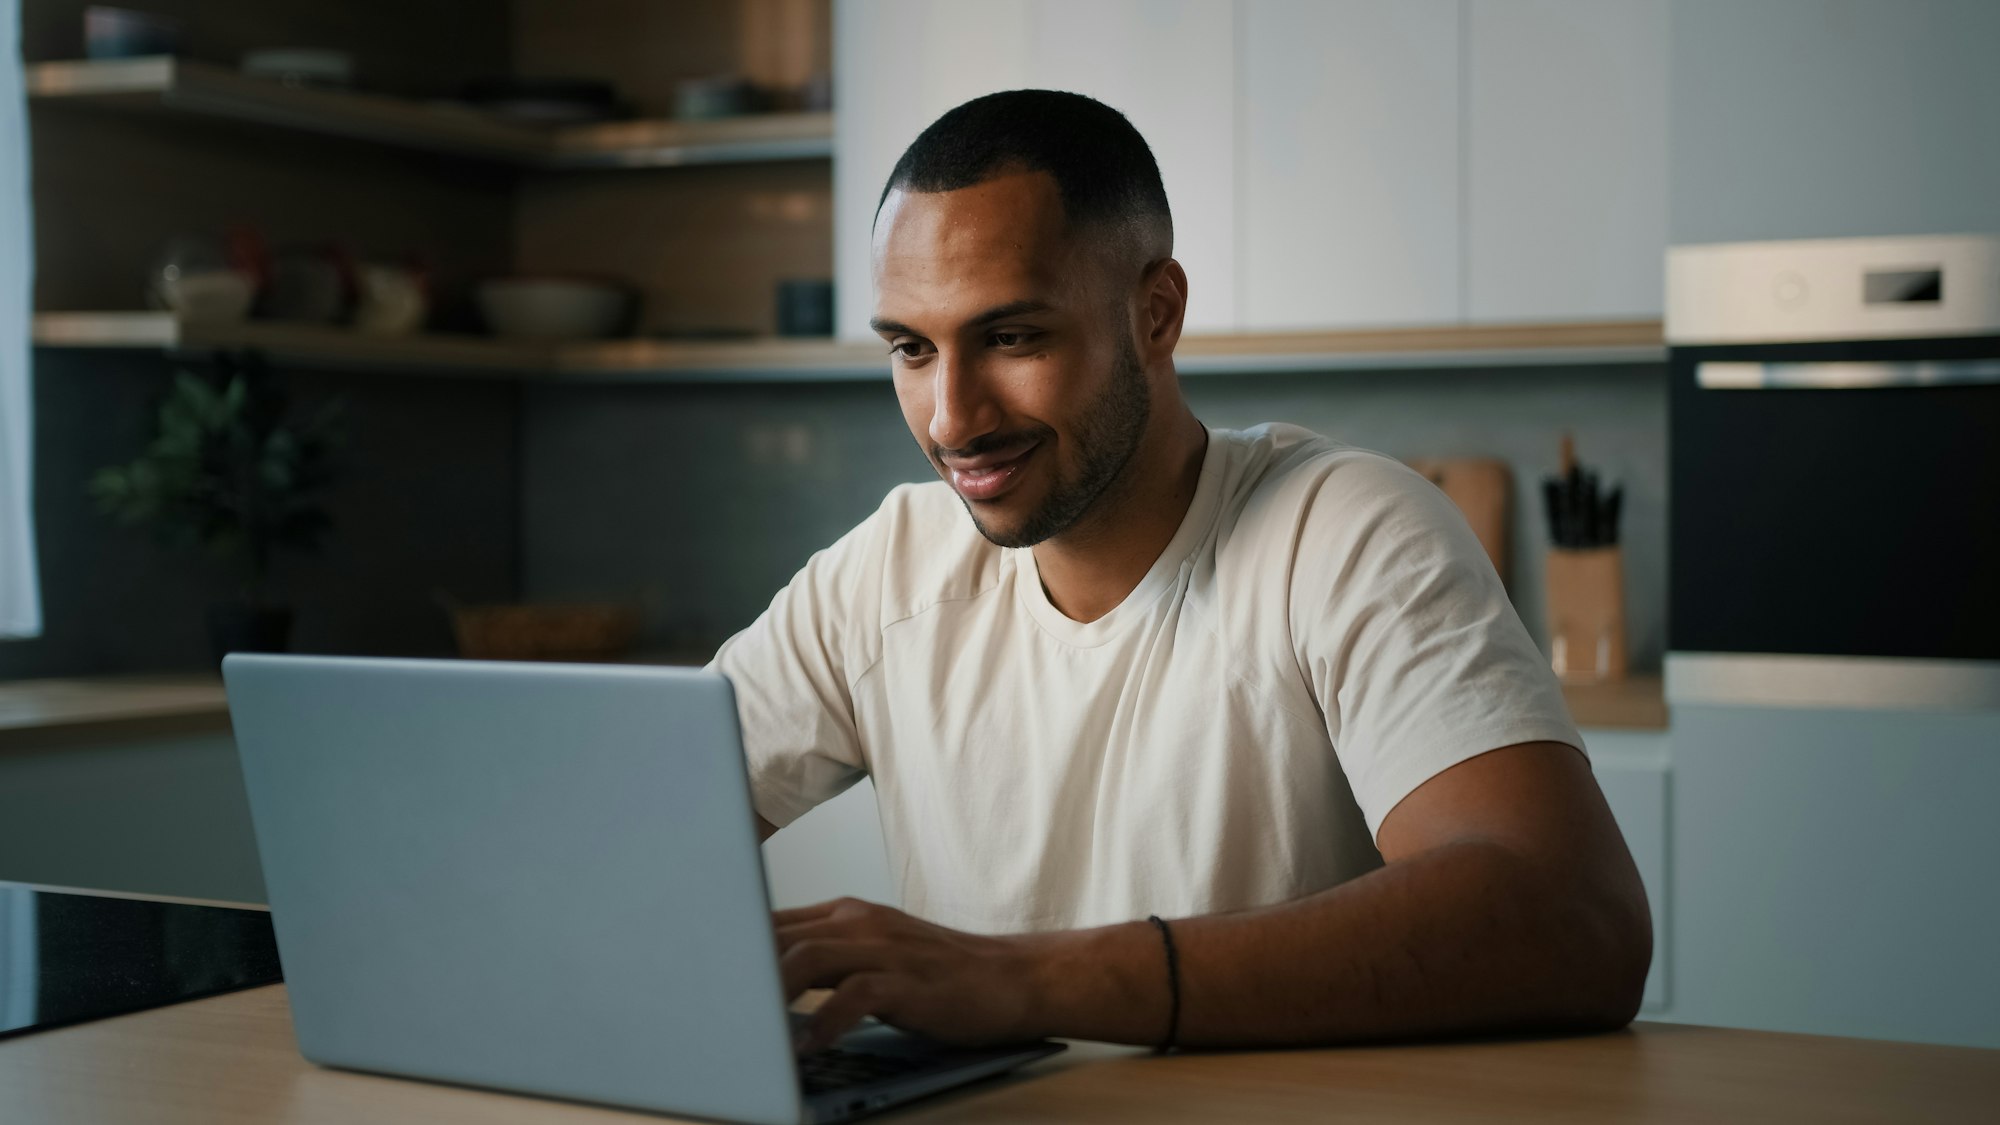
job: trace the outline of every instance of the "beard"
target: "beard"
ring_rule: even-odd
[[[1150,417],[1150,389],[1136,350],[1128,337],[1121,333],[1119,350],[1107,389],[1087,406],[1074,429],[1074,441],[1081,460],[1074,472],[1064,474],[1059,465],[1054,485],[1038,507],[1012,533],[994,529],[981,521],[968,500],[960,498],[979,533],[1000,548],[1027,548],[1068,531],[1094,507],[1121,478],[1140,443]],[[1044,441],[1055,434],[1044,425],[1033,432]]]

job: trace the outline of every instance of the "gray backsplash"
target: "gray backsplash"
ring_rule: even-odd
[[[320,555],[284,561],[274,571],[275,590],[296,604],[294,646],[304,652],[441,655],[452,650],[448,619],[431,594],[438,588],[468,600],[511,599],[517,591],[517,386],[511,381],[413,378],[371,373],[339,374],[287,371],[281,376],[302,408],[333,395],[345,399],[349,445],[340,457],[341,477],[326,499],[335,525]],[[234,592],[228,572],[200,554],[164,548],[141,532],[116,525],[95,510],[84,489],[96,468],[134,458],[148,438],[158,400],[177,364],[152,351],[37,349],[35,356],[35,504],[44,614],[42,637],[0,642],[0,679],[211,668],[204,623],[205,606]]]
[[[894,484],[932,476],[902,423],[887,381],[834,384],[529,387],[523,406],[523,589],[533,598],[645,598],[649,606],[649,645],[676,650],[708,646],[750,621],[807,558],[867,516]],[[1535,495],[1538,475],[1554,467],[1561,432],[1573,431],[1581,459],[1626,485],[1625,533],[1630,645],[1635,669],[1657,669],[1665,641],[1666,369],[1656,363],[1617,366],[1375,371],[1285,375],[1191,375],[1185,383],[1197,414],[1211,425],[1235,427],[1280,420],[1400,457],[1492,455],[1510,462],[1515,483],[1513,598],[1532,632],[1542,639],[1544,522]]]
[[[895,483],[931,478],[903,424],[887,381],[683,386],[518,384],[508,381],[287,372],[285,378],[305,402],[336,393],[350,399],[353,436],[345,477],[330,499],[338,527],[324,554],[292,563],[281,577],[300,607],[295,647],[316,652],[444,654],[452,644],[434,589],[465,599],[646,599],[652,649],[701,650],[750,621],[806,558],[863,519]],[[1217,426],[1284,420],[1397,456],[1495,455],[1515,469],[1513,596],[1532,632],[1542,637],[1542,516],[1534,500],[1535,478],[1554,464],[1560,432],[1574,431],[1582,458],[1625,483],[1629,632],[1635,668],[1656,668],[1664,645],[1665,369],[1652,365],[1189,376],[1186,388],[1199,416]],[[135,454],[172,364],[155,353],[45,349],[37,352],[37,509],[46,627],[41,639],[0,643],[0,678],[203,667],[202,608],[229,586],[205,558],[163,549],[95,513],[82,490],[91,470]]]

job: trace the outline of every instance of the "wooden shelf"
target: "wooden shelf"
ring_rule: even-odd
[[[542,129],[510,123],[470,107],[446,102],[422,102],[367,93],[297,87],[241,74],[221,66],[164,56],[132,59],[44,62],[25,67],[25,86],[32,100],[92,105],[132,112],[163,110],[249,122],[424,151],[543,169],[637,168],[831,158],[834,119],[830,113],[769,114],[714,121],[634,121]]]
[[[1580,727],[1666,730],[1670,724],[1662,677],[1656,676],[1634,676],[1624,680],[1590,684],[1567,684],[1562,688],[1574,722]]]
[[[33,341],[43,347],[156,348],[172,352],[254,348],[279,361],[305,366],[473,375],[503,375],[575,380],[810,382],[887,380],[886,347],[873,341],[770,338],[692,341],[634,339],[572,344],[521,343],[467,335],[375,336],[340,328],[251,321],[216,324],[177,321],[171,314],[148,312],[37,313]],[[1195,375],[1291,371],[1307,372],[1408,367],[1446,367],[1653,362],[1663,358],[1658,321],[1602,324],[1450,327],[1342,332],[1189,336],[1182,340],[1176,359],[1182,372]]]
[[[174,354],[222,349],[261,351],[276,361],[339,369],[355,368],[471,375],[532,374],[547,371],[554,363],[555,349],[545,345],[525,344],[467,335],[382,336],[333,327],[250,321],[222,323],[177,320],[172,314],[156,312],[37,313],[33,322],[33,339],[37,346],[84,348],[157,348]]]
[[[228,729],[228,713],[222,680],[215,674],[113,676],[0,682],[0,750],[33,749],[112,738],[164,737]]]
[[[625,340],[561,344],[512,341],[472,335],[424,334],[401,336],[372,335],[338,327],[251,321],[228,323],[185,322],[158,312],[37,313],[32,326],[36,346],[75,348],[156,348],[172,353],[196,353],[217,349],[261,351],[275,361],[320,368],[578,380],[645,380],[712,379],[783,382],[888,377],[887,354],[883,345],[814,338],[751,338],[707,341]]]
[[[1184,374],[1233,374],[1259,372],[1310,372],[1360,368],[1492,366],[1657,362],[1665,359],[1664,337],[1660,320],[1536,324],[1468,325],[1245,334],[1211,334],[1184,337],[1176,353],[1177,368]]]

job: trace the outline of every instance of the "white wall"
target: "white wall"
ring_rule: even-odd
[[[2000,2],[1974,0],[1675,0],[1672,12],[1671,94],[1672,98],[1671,234],[1675,243],[2000,231],[2000,100]]]

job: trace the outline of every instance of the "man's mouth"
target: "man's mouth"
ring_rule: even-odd
[[[991,501],[1015,486],[1031,455],[1039,448],[1040,442],[1032,439],[1022,443],[1015,443],[1003,448],[971,457],[946,456],[941,458],[952,487],[967,501]]]

